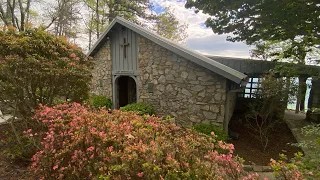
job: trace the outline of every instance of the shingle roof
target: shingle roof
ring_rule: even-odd
[[[165,38],[146,29],[136,24],[126,20],[120,17],[116,17],[109,26],[103,33],[97,41],[89,51],[87,55],[90,56],[94,55],[102,46],[107,36],[106,36],[115,25],[119,24],[128,28],[142,36],[167,49],[189,60],[222,76],[234,82],[239,84],[243,83],[243,80],[248,76],[238,71],[220,63],[209,58],[199,53],[177,44]]]

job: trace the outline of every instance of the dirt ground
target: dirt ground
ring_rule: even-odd
[[[230,122],[230,129],[235,132],[239,134],[239,140],[230,140],[230,143],[234,144],[235,148],[235,153],[241,157],[245,160],[245,164],[265,165],[269,165],[271,158],[275,159],[279,159],[279,154],[286,154],[289,158],[293,157],[295,153],[299,151],[302,152],[302,150],[289,144],[297,142],[290,130],[285,122],[282,122],[276,126],[274,128],[271,133],[269,140],[269,145],[265,152],[262,151],[262,147],[260,142],[250,129],[245,126],[244,123],[240,123],[236,121]]]

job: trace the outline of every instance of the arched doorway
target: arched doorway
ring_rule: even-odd
[[[116,101],[115,108],[119,108],[124,106],[128,104],[135,103],[137,102],[137,87],[136,82],[132,77],[128,76],[121,76],[116,79],[115,84],[116,89],[115,90],[116,96],[115,103]]]

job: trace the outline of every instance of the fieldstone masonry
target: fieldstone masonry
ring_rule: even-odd
[[[160,46],[140,36],[139,41],[139,52],[138,56],[139,64],[139,84],[138,84],[140,96],[138,100],[152,105],[158,115],[170,115],[175,117],[178,122],[185,125],[189,125],[197,123],[202,123],[222,125],[224,119],[226,94],[226,78],[212,72],[192,62],[187,60]],[[148,89],[150,83],[152,84],[153,92]]]
[[[112,63],[110,51],[110,41],[106,42],[100,50],[100,51],[96,53],[93,57],[94,61],[94,68],[92,74],[92,86],[91,84],[92,93],[98,95],[103,95],[112,98]]]
[[[139,71],[138,82],[139,96],[138,101],[152,105],[159,116],[169,115],[175,117],[178,123],[184,125],[190,125],[198,123],[216,124],[222,126],[225,114],[226,90],[227,79],[208,70],[156,44],[151,41],[140,36],[139,39],[139,48],[138,57]],[[95,63],[93,72],[92,93],[112,97],[112,63],[110,53],[110,44],[108,41],[93,58]]]

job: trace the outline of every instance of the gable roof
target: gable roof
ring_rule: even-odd
[[[136,24],[126,20],[120,17],[116,17],[111,23],[108,27],[103,33],[87,54],[89,56],[93,56],[101,48],[105,41],[107,37],[107,35],[116,24],[119,24],[128,28],[142,36],[167,49],[183,57],[188,60],[189,60],[226,78],[238,84],[246,83],[243,80],[248,76],[238,71],[220,63],[209,58],[199,53],[184,47],[175,43],[171,41],[140,26]]]

